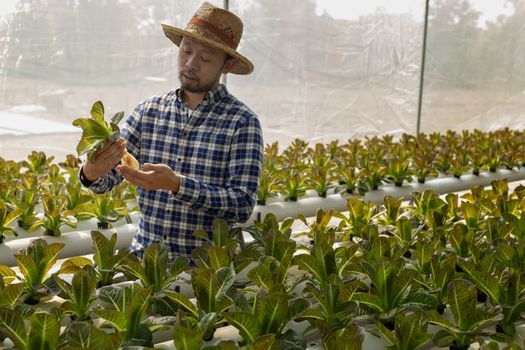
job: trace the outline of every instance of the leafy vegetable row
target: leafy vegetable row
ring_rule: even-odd
[[[108,239],[99,233],[93,233],[96,266],[89,260],[77,257],[66,261],[57,274],[46,276],[62,246],[38,240],[23,254],[15,256],[22,276],[5,266],[0,268],[3,279],[0,314],[0,332],[12,339],[20,349],[35,347],[34,339],[28,338],[23,320],[28,319],[36,329],[44,324],[61,324],[67,316],[70,320],[65,330],[53,328],[54,340],[46,339],[49,345],[88,347],[77,338],[82,334],[91,341],[105,344],[102,349],[126,345],[152,346],[152,333],[171,326],[176,349],[200,349],[219,326],[229,324],[237,328],[242,338],[241,342],[216,344],[217,349],[245,348],[250,349],[269,348],[268,344],[285,349],[304,349],[306,339],[319,338],[326,348],[362,348],[363,329],[380,334],[393,349],[417,349],[426,346],[454,346],[462,350],[477,341],[488,347],[490,338],[508,344],[511,349],[516,327],[524,323],[525,301],[524,267],[525,263],[525,187],[519,186],[511,193],[505,181],[495,181],[489,190],[478,186],[466,195],[449,194],[442,198],[427,190],[400,201],[387,196],[383,205],[377,206],[352,198],[348,199],[348,213],[319,211],[313,222],[304,219],[309,228],[304,237],[292,235],[292,218],[279,223],[271,213],[249,229],[254,241],[245,244],[239,240],[240,228],[230,230],[224,222],[215,220],[212,238],[200,231],[194,234],[210,241],[208,245],[197,249],[191,254],[196,266],[190,266],[186,258],[179,258],[168,268],[166,248],[159,244],[150,245],[142,259],[114,250],[116,237]],[[68,300],[59,307],[47,312],[35,311],[24,303],[54,294]],[[177,292],[176,285],[183,282],[182,270],[190,274],[194,299]],[[112,282],[117,271],[140,283],[122,287],[110,285],[95,289],[99,285]],[[306,331],[297,333],[290,325],[304,320],[310,325]],[[65,282],[60,275],[74,272],[72,283]],[[240,278],[244,269],[249,269],[246,279]],[[96,317],[103,322],[88,322]]]

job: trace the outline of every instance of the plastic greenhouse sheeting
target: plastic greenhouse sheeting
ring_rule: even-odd
[[[266,143],[277,141],[284,146],[297,137],[313,143],[386,134],[416,133],[425,7],[425,1],[399,0],[340,1],[330,0],[231,0],[228,7],[243,18],[246,30],[239,51],[254,61],[255,71],[249,76],[227,75],[227,85],[232,93],[248,104],[260,116]],[[94,101],[102,99],[110,115],[123,109],[127,114],[141,101],[151,96],[178,87],[176,64],[177,48],[162,34],[161,22],[183,27],[202,0],[1,0],[0,9],[0,113],[20,115],[70,125],[73,119],[86,115]],[[437,0],[430,2],[421,126],[423,132],[480,128],[490,130],[502,127],[524,128],[525,112],[525,0]],[[22,159],[33,150],[42,150],[60,159],[73,151],[81,131],[48,130],[44,133],[2,133],[0,140],[0,158]],[[223,6],[223,1],[213,0],[214,5]]]

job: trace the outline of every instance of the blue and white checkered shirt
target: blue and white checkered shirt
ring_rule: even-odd
[[[263,143],[262,132],[258,118],[248,107],[229,93],[225,86],[221,84],[208,93],[197,109],[192,112],[181,99],[181,89],[150,98],[137,106],[122,129],[121,136],[126,139],[128,151],[136,157],[140,163],[165,164],[181,176],[179,192],[175,193],[168,190],[146,190],[138,188],[137,195],[141,213],[138,225],[138,231],[132,240],[131,251],[141,257],[145,248],[153,242],[164,242],[170,249],[170,259],[180,255],[189,256],[194,248],[206,244],[204,240],[193,236],[194,230],[201,229],[211,234],[211,224],[214,217],[225,218],[230,224],[247,221],[254,207],[263,153]],[[96,192],[101,193],[109,190],[123,179],[114,168],[109,174],[98,179],[89,187]]]

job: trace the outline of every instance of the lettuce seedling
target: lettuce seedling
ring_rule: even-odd
[[[116,113],[111,119],[109,125],[104,119],[104,107],[102,101],[98,101],[93,104],[91,111],[91,118],[78,118],[73,121],[73,125],[82,129],[83,133],[81,139],[78,144],[76,149],[79,156],[87,153],[88,161],[95,162],[95,152],[103,147],[107,141],[116,141],[119,136],[120,132],[118,125],[124,115],[123,111]],[[126,151],[122,159],[123,164],[130,166],[136,169],[139,169],[139,163],[133,156]]]

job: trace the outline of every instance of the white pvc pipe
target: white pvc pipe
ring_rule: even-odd
[[[378,190],[368,191],[364,196],[352,195],[330,194],[326,198],[316,197],[302,197],[296,202],[285,202],[281,197],[269,199],[268,204],[263,206],[256,206],[249,220],[240,226],[245,226],[259,219],[263,219],[266,214],[271,213],[275,214],[279,220],[289,217],[296,217],[302,214],[306,217],[313,217],[319,208],[325,210],[347,211],[347,198],[353,196],[365,201],[377,204],[383,204],[385,196],[389,195],[395,198],[407,197],[414,192],[422,192],[426,190],[431,190],[438,194],[467,190],[477,185],[488,185],[495,180],[506,179],[510,182],[525,179],[525,168],[515,170],[499,169],[495,173],[483,172],[478,176],[467,174],[458,179],[454,177],[440,177],[431,179],[422,184],[415,182],[405,184],[401,187],[397,187],[390,184],[385,185]],[[65,258],[92,253],[92,244],[90,231],[96,229],[96,224],[89,229],[66,232],[61,237],[37,236],[49,242],[64,242],[66,245],[60,256]],[[10,239],[0,246],[0,264],[11,266],[15,265],[14,253],[26,248],[34,237]],[[100,230],[109,238],[114,231],[118,233],[117,248],[129,247],[136,230],[136,224],[124,224],[108,230]],[[131,218],[134,223],[138,221],[138,213],[134,213]],[[18,237],[24,237],[23,233]]]
[[[376,190],[366,192],[364,196],[356,195],[349,195],[333,194],[329,195],[325,198],[317,197],[301,197],[295,202],[286,202],[280,198],[270,198],[265,206],[257,205],[248,221],[243,226],[249,225],[255,221],[264,219],[265,215],[271,213],[275,214],[280,221],[287,217],[296,217],[302,214],[306,217],[315,216],[317,210],[321,208],[326,211],[332,209],[338,211],[347,211],[347,198],[352,197],[356,197],[364,201],[383,205],[385,196],[389,195],[395,198],[407,197],[414,192],[422,192],[426,190],[431,190],[438,194],[467,190],[480,185],[489,185],[492,181],[506,179],[510,182],[521,180],[525,180],[525,168],[515,170],[499,169],[494,173],[486,171],[482,172],[478,176],[470,174],[462,175],[459,179],[454,177],[441,177],[430,179],[423,184],[416,182],[404,183],[402,187],[397,187],[391,184],[387,184]]]
[[[91,230],[84,230],[65,233],[59,237],[47,236],[46,235],[37,237],[43,239],[50,243],[64,243],[65,247],[60,253],[59,258],[65,258],[89,254],[92,253],[92,245]],[[14,255],[20,251],[25,249],[29,246],[30,242],[37,238],[33,237],[31,238],[22,238],[9,241],[0,245],[0,265],[15,266],[16,262]],[[112,229],[100,230],[106,237],[110,238],[113,233],[117,233],[117,241],[116,248],[119,249],[125,248],[130,246],[133,236],[136,232],[136,224],[125,224]]]

